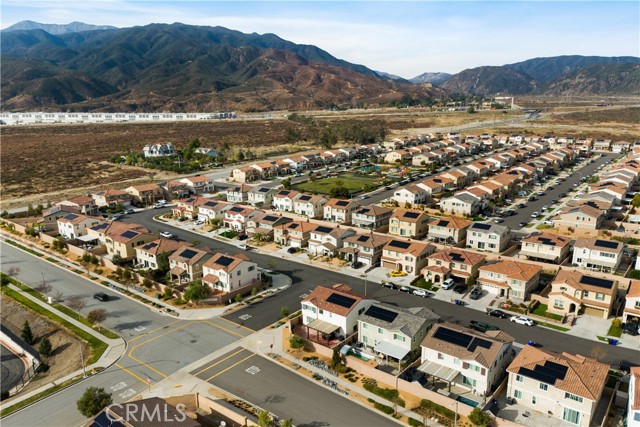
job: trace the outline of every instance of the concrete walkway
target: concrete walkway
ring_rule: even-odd
[[[64,376],[36,389],[5,401],[0,406],[0,410],[13,405],[45,391],[54,386],[81,375],[91,375],[93,371],[100,368],[105,369],[115,363],[125,353],[127,346],[126,341],[121,338],[114,339],[108,338],[98,332],[34,296],[10,283],[8,287],[15,292],[53,313],[87,333],[104,342],[107,343],[108,347],[97,361],[93,364]]]

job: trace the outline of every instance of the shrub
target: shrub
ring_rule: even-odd
[[[301,337],[297,335],[292,335],[289,339],[289,344],[292,349],[299,349],[304,347],[305,343],[304,339]]]
[[[418,419],[410,418],[409,417],[408,423],[410,426],[415,427],[422,427],[423,425],[422,421],[416,420]]]
[[[395,412],[393,408],[389,406],[381,404],[374,400],[370,398],[367,398],[369,402],[373,403],[374,407],[379,410],[389,415],[394,413]]]
[[[487,427],[493,424],[493,420],[490,415],[476,407],[472,411],[468,417],[471,422],[475,425],[481,427]]]
[[[443,406],[437,404],[433,402],[426,399],[423,399],[420,404],[420,407],[424,408],[429,409],[445,417],[445,418],[454,419],[455,417],[455,412]]]
[[[405,406],[405,401],[399,397],[399,393],[397,389],[383,388],[378,386],[376,381],[371,379],[363,380],[363,388],[368,391],[381,397],[385,399],[395,403],[403,407]]]
[[[42,356],[47,357],[51,354],[52,350],[52,346],[50,341],[49,338],[45,336],[41,341],[39,345],[39,352]]]

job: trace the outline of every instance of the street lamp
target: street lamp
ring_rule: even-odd
[[[454,406],[455,404],[454,422],[454,427],[457,427],[458,409],[458,401],[453,402],[455,403],[450,404],[450,406]]]
[[[360,277],[364,278],[364,295],[366,298],[367,294],[367,275],[366,273],[360,276]]]

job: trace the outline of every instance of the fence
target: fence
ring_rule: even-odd
[[[26,366],[25,371],[19,380],[9,390],[9,396],[13,395],[19,392],[33,377],[38,371],[40,364],[39,355],[34,349],[15,334],[3,324],[0,324],[0,343],[11,350],[23,360]]]

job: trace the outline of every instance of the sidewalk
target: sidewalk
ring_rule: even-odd
[[[29,293],[24,291],[12,284],[6,285],[17,293],[53,313],[87,333],[106,343],[108,347],[97,362],[91,365],[62,377],[32,391],[7,400],[0,405],[0,410],[30,398],[54,386],[86,373],[87,376],[91,375],[94,370],[100,368],[105,369],[115,363],[125,353],[127,346],[126,342],[123,338],[112,339],[108,338],[73,318],[35,297]]]

